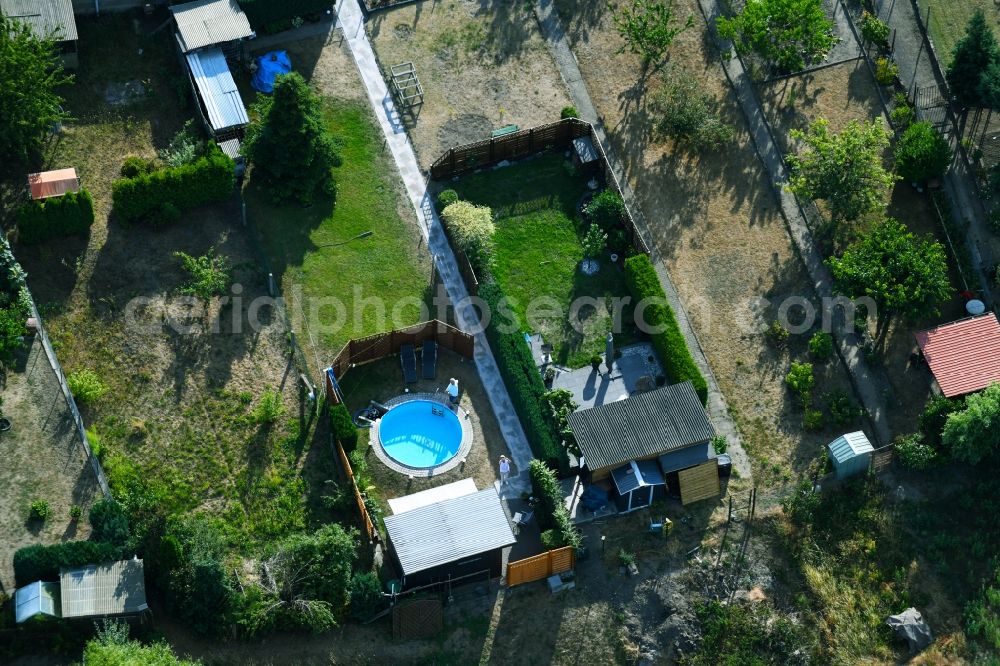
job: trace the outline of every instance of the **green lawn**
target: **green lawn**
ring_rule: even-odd
[[[496,217],[494,277],[512,301],[512,306],[525,330],[542,333],[546,341],[553,345],[557,362],[572,367],[588,365],[591,355],[605,351],[604,339],[612,324],[612,298],[628,295],[623,271],[603,257],[601,270],[593,276],[582,275],[578,267],[583,257],[576,211],[578,203],[588,190],[587,183],[559,153],[503,168],[465,177],[454,186],[461,198],[492,208]],[[637,334],[633,327],[627,326],[615,336],[619,346],[633,342]],[[580,296],[595,299],[581,307],[574,319],[576,326],[570,324],[571,303]],[[541,296],[554,300],[555,308],[538,301]],[[631,308],[625,308],[623,320],[631,320]],[[528,303],[540,303],[530,313]]]
[[[431,273],[430,259],[390,155],[383,148],[383,137],[366,104],[329,99],[327,113],[330,130],[340,139],[343,165],[336,169],[337,200],[319,199],[310,208],[274,207],[251,184],[246,193],[248,214],[263,237],[263,243],[290,306],[289,313],[312,362],[327,363],[348,340],[419,322],[422,317],[421,304],[428,302]],[[361,298],[384,304],[358,307]],[[335,299],[345,306],[339,314],[330,303]],[[373,232],[369,237],[357,239],[358,234]],[[337,326],[337,318],[348,320]]]
[[[986,15],[987,23],[993,27],[994,34],[1000,39],[1000,5],[993,0],[927,0],[927,5],[921,4],[921,15],[926,17],[927,7],[930,7],[929,29],[937,54],[943,68],[951,62],[953,48],[963,35],[970,19],[977,8],[982,9]]]

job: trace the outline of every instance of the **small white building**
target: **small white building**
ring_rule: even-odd
[[[869,469],[874,448],[863,431],[855,431],[841,436],[827,445],[830,460],[836,473],[837,479],[844,479],[865,472]]]

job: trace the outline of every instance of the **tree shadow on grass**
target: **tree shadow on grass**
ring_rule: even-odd
[[[256,234],[270,262],[270,268],[279,284],[290,266],[301,266],[308,255],[319,249],[311,237],[312,232],[322,226],[332,213],[335,204],[332,198],[317,196],[311,206],[306,207],[292,203],[279,206],[273,203],[267,193],[251,181],[244,191],[247,215],[252,233]]]

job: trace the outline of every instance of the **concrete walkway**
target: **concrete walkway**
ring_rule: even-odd
[[[339,0],[337,7],[338,21],[362,78],[374,113],[386,137],[386,144],[394,158],[440,277],[455,308],[455,317],[459,328],[469,331],[478,329],[478,318],[462,279],[454,256],[432,203],[425,180],[379,68],[364,26],[364,16],[357,0]],[[515,467],[505,491],[509,497],[530,491],[528,465],[533,456],[524,432],[502,380],[496,363],[484,334],[479,332],[475,337],[475,362],[482,382],[486,389]]]
[[[947,99],[947,86],[934,62],[935,54],[917,13],[917,8],[912,0],[884,0],[876,5],[879,16],[895,30],[893,57],[900,68],[899,78],[912,97],[917,89],[937,88]],[[956,154],[952,167],[944,180],[945,190],[952,201],[952,216],[958,227],[963,229],[965,220],[970,220],[965,239],[977,271],[977,276],[967,276],[971,289],[983,291],[984,301],[989,304],[993,302],[990,283],[984,271],[993,260],[989,249],[989,234],[981,201],[977,195],[966,162],[959,152],[957,132],[949,132],[949,140]],[[950,127],[950,116],[944,107],[917,111],[921,118],[937,125],[947,122]]]
[[[727,404],[675,288],[671,281],[654,243],[637,201],[629,185],[622,165],[612,151],[602,122],[592,102],[575,57],[572,52],[564,30],[556,15],[552,0],[536,0],[535,10],[542,32],[581,119],[593,124],[597,135],[603,146],[627,204],[635,219],[637,229],[651,251],[651,258],[665,292],[696,363],[708,382],[708,415],[717,433],[727,437],[729,444],[728,452],[732,458],[734,467],[741,477],[749,479],[751,475],[749,459],[742,446],[739,430],[730,415]]]
[[[721,61],[746,116],[758,154],[775,184],[775,193],[788,223],[790,234],[805,264],[818,297],[832,296],[832,279],[816,248],[802,212],[794,196],[783,188],[787,176],[782,158],[771,136],[762,108],[753,91],[753,85],[738,58]],[[653,260],[695,359],[709,383],[709,415],[717,431],[728,436],[734,464],[741,476],[749,476],[749,463],[741,446],[736,426],[729,414],[725,400],[656,249],[620,164],[609,149],[608,155],[631,209],[637,213],[636,222],[653,253]],[[835,335],[838,350],[847,367],[857,393],[872,420],[876,438],[883,446],[891,441],[885,399],[890,386],[884,374],[869,367],[864,361],[856,335]],[[609,144],[563,30],[553,10],[552,0],[537,0],[536,12],[543,31],[581,117],[593,123],[607,150]],[[698,0],[701,10],[713,36],[716,17],[721,13],[717,0]]]

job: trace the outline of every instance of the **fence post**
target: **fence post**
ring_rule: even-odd
[[[534,150],[533,149],[533,138],[534,128],[529,128],[528,142],[528,146],[529,152]]]

